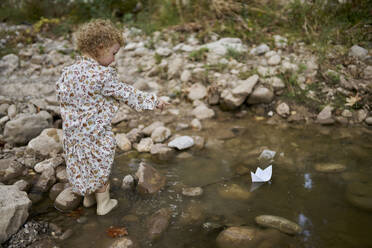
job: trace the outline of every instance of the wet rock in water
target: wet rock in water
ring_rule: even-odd
[[[191,121],[191,125],[192,129],[199,131],[202,129],[202,125],[200,121],[196,118],[195,118]]]
[[[52,117],[49,113],[41,110],[38,114],[24,114],[24,113],[17,115],[14,119],[9,121],[5,124],[4,133],[5,140],[10,143],[23,145],[40,134],[42,130],[51,126]]]
[[[261,153],[259,157],[257,158],[261,161],[271,161],[275,158],[276,152],[271,150],[265,149],[261,152]]]
[[[356,58],[362,59],[366,58],[368,54],[368,50],[367,50],[364,48],[357,45],[355,45],[351,47],[349,52],[349,56],[358,57]]]
[[[188,136],[181,136],[176,138],[170,142],[168,144],[169,147],[178,148],[176,149],[183,150],[192,147],[194,145],[194,141],[192,137]]]
[[[121,188],[125,190],[130,189],[132,189],[134,186],[134,179],[132,175],[126,175],[123,179],[122,183]]]
[[[164,123],[159,121],[155,121],[157,122],[153,122],[153,123],[142,130],[142,133],[147,136],[150,136],[154,130],[158,127],[160,127],[164,126]]]
[[[250,227],[230,227],[220,233],[217,238],[216,241],[219,248],[250,248],[257,247],[258,243],[257,233],[258,233],[257,229]]]
[[[61,240],[66,240],[72,236],[74,232],[73,231],[73,230],[69,228],[70,229],[65,230],[63,233],[59,238]]]
[[[0,228],[0,244],[7,240],[10,236],[17,232],[20,227],[24,224],[29,215],[28,211],[32,204],[30,200],[27,196],[26,192],[19,190],[17,186],[0,185]]]
[[[291,234],[299,234],[302,232],[302,228],[297,224],[282,217],[269,215],[260,215],[255,218],[256,223],[264,227],[269,227],[277,229],[282,232],[284,233]]]
[[[43,155],[47,155],[51,154],[60,153],[63,151],[62,142],[63,138],[63,134],[61,129],[49,128],[44,130],[43,130],[39,136],[31,140],[28,144],[27,148],[38,152]]]
[[[266,103],[270,103],[272,100],[274,96],[273,92],[269,89],[265,87],[261,86],[260,86],[256,88],[248,98],[247,103],[250,104]]]
[[[142,138],[140,142],[136,147],[137,151],[140,152],[150,152],[151,148],[153,145],[154,144],[152,138]]]
[[[156,193],[162,189],[165,185],[166,181],[166,177],[159,173],[156,169],[151,166],[144,163],[141,163],[136,173],[136,177],[139,179],[137,187],[138,191],[143,194],[152,194]]]
[[[24,168],[21,164],[13,159],[9,158],[10,159],[1,159],[0,162],[0,182],[7,182],[12,179],[16,178],[22,175]]]
[[[33,189],[39,192],[46,192],[53,186],[56,181],[55,172],[53,168],[49,168],[49,169],[43,171],[37,182],[34,186]]]
[[[290,110],[289,105],[284,102],[281,103],[276,107],[276,111],[280,116],[285,118],[289,116],[290,114]]]
[[[218,191],[218,192],[221,196],[222,197],[228,199],[243,200],[247,200],[251,198],[252,197],[252,193],[247,190],[236,184],[231,184],[233,185],[224,186],[219,188]]]
[[[159,238],[165,231],[168,228],[171,216],[171,212],[169,209],[163,208],[156,212],[147,220],[148,234],[149,238],[152,240]]]
[[[335,122],[333,118],[332,117],[332,112],[334,108],[329,105],[328,105],[318,114],[317,118],[317,122],[324,125],[331,124],[333,124]]]
[[[71,187],[67,187],[69,188],[64,189],[57,197],[54,203],[54,205],[58,210],[63,211],[68,211],[73,210],[78,207],[82,200],[82,197],[79,195],[73,192]]]
[[[158,128],[154,129],[151,135],[151,138],[154,142],[159,143],[163,142],[171,136],[171,130],[168,128],[162,126],[160,127],[156,127]]]
[[[117,239],[108,247],[111,248],[139,248],[138,244],[135,241],[128,237],[122,237]]]
[[[130,151],[132,147],[131,141],[127,138],[126,134],[122,133],[119,133],[115,135],[115,138],[117,146],[123,151]]]
[[[184,209],[181,214],[180,217],[180,224],[183,225],[192,225],[201,224],[204,220],[203,209],[201,204],[200,203],[200,202],[191,201]]]
[[[39,245],[44,242],[42,241],[45,234],[47,234],[49,230],[49,226],[47,222],[40,221],[38,222],[34,220],[30,220],[25,224],[19,230],[16,234],[14,234],[8,242],[8,248],[21,248],[32,247],[36,248],[41,247],[55,247],[53,246],[39,246]]]
[[[197,118],[200,120],[214,117],[215,114],[214,110],[209,108],[203,104],[196,107],[196,108],[192,110],[192,114]]]
[[[43,161],[36,164],[34,168],[34,169],[37,173],[41,173],[45,170],[49,168],[56,168],[63,163],[64,163],[64,159],[62,157],[58,156]]]
[[[56,177],[59,182],[65,183],[69,182],[68,179],[67,170],[66,172],[66,167],[64,166],[59,166],[58,168],[57,166],[56,173]]]
[[[56,201],[55,200],[60,193],[66,188],[66,184],[64,183],[58,183],[54,184],[51,188],[49,192],[49,197],[52,201]]]
[[[152,155],[156,155],[160,160],[167,160],[171,158],[174,154],[174,150],[166,145],[167,144],[154,144],[151,149],[150,152]]]
[[[333,163],[318,163],[317,165],[316,163],[314,167],[316,171],[326,173],[335,173],[342,172],[346,170],[346,166],[341,164]]]
[[[365,182],[355,182],[348,184],[346,192],[346,197],[349,202],[354,206],[358,208],[370,211],[372,211],[372,182],[368,181],[363,181]]]
[[[191,101],[203,99],[207,95],[207,91],[206,87],[199,83],[195,83],[188,89],[189,93],[188,92],[188,97]]]
[[[193,157],[192,154],[191,154],[187,152],[182,152],[177,155],[177,159],[184,160],[184,159],[188,159]]]
[[[200,187],[189,187],[187,188],[183,188],[182,190],[182,194],[188,196],[199,196],[203,194],[203,189]]]

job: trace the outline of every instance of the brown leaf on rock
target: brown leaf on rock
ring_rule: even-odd
[[[127,235],[128,235],[128,233],[125,227],[115,227],[111,226],[107,229],[106,233],[107,231],[108,236],[110,236],[112,238],[121,237]]]

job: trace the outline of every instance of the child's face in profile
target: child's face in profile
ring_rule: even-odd
[[[110,47],[107,48],[103,48],[98,51],[98,55],[97,60],[98,63],[103,66],[107,66],[114,62],[115,58],[115,54],[119,51],[120,47],[121,46],[117,43],[116,43]]]

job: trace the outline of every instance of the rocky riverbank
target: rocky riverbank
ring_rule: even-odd
[[[172,104],[165,112],[136,113],[123,104],[113,122],[119,153],[146,153],[157,159],[166,160],[175,156],[187,158],[191,154],[178,151],[190,149],[198,150],[213,145],[213,138],[199,135],[207,119],[218,121],[222,111],[231,111],[230,119],[246,116],[275,125],[291,122],[303,124],[317,123],[321,125],[356,125],[367,127],[372,124],[371,100],[372,82],[371,52],[356,45],[347,49],[345,61],[336,70],[324,69],[318,58],[302,42],[290,42],[283,36],[274,34],[272,44],[245,44],[239,39],[211,34],[203,45],[193,33],[181,40],[174,40],[172,31],[157,32],[151,37],[144,36],[141,30],[132,28],[123,30],[128,44],[117,53],[116,65],[120,79],[142,90],[155,92]],[[0,207],[3,228],[0,234],[0,243],[7,241],[6,247],[25,247],[30,244],[39,247],[36,242],[45,242],[44,248],[55,241],[67,239],[72,230],[62,230],[51,223],[47,224],[30,222],[25,223],[33,206],[47,197],[62,212],[74,210],[81,204],[81,197],[73,194],[68,183],[61,143],[62,137],[60,112],[54,88],[63,67],[74,62],[75,50],[70,40],[62,38],[54,40],[38,36],[35,43],[29,45],[19,44],[19,53],[6,55],[0,59],[0,187],[1,194]],[[302,232],[297,224],[276,216],[258,216],[255,221],[260,225],[271,228],[264,231],[250,227],[231,227],[220,233],[216,241],[222,248],[245,246],[250,247],[267,242],[276,242],[288,238],[283,233],[295,234]],[[126,176],[122,181],[122,190],[131,189],[141,194],[155,194],[165,187],[166,178],[153,167],[143,163],[135,174]],[[161,209],[148,219],[149,237],[156,240],[168,226],[171,215],[169,209]],[[370,209],[370,194],[361,197],[357,194],[370,186],[364,182],[348,187],[348,195],[351,201],[365,209]],[[250,193],[243,191],[236,185],[220,193],[250,198]],[[191,205],[184,217],[185,224],[198,219],[199,212]],[[111,247],[136,247],[136,242],[124,237]],[[184,195],[194,197],[202,194],[202,188],[184,188]],[[10,26],[2,24],[0,30],[16,32],[28,28],[25,26]],[[340,173],[340,168],[319,165],[317,169]],[[193,135],[181,135],[182,130],[192,130]],[[226,140],[235,133],[226,131]],[[297,101],[299,95],[303,98],[301,103]],[[31,235],[27,228],[36,231]],[[272,238],[265,242],[267,236]]]

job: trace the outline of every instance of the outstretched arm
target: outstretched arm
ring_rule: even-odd
[[[152,110],[156,108],[159,103],[157,98],[155,94],[149,93],[144,92],[137,89],[132,86],[126,84],[119,81],[117,77],[116,71],[112,68],[108,68],[108,72],[106,72],[105,79],[103,82],[103,86],[101,91],[103,95],[108,96],[112,96],[121,101],[122,101],[129,106],[137,111],[146,110]]]

